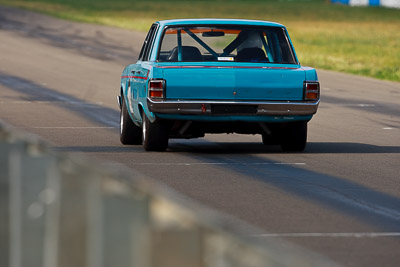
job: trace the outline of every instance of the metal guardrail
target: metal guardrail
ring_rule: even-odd
[[[265,243],[240,233],[232,219],[201,207],[159,185],[152,184],[131,171],[106,170],[78,155],[67,155],[54,152],[46,144],[35,137],[16,133],[0,123],[0,266],[19,267],[72,267],[125,267],[129,266],[152,267],[224,267],[244,266],[248,267],[269,266],[337,266],[317,255],[292,246],[276,239],[269,243]]]

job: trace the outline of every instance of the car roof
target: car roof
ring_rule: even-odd
[[[238,25],[261,26],[265,26],[284,27],[284,25],[275,22],[256,20],[234,19],[213,19],[209,18],[211,19],[183,19],[165,20],[157,21],[156,23],[160,24],[161,27],[168,26],[191,25]]]

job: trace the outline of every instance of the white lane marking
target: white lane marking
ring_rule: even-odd
[[[353,238],[351,237],[360,238],[367,238],[388,237],[400,237],[400,232],[356,232],[354,233],[274,233],[262,234],[254,235],[254,237],[340,237]]]
[[[145,162],[147,163],[131,163],[134,165],[177,165],[182,166],[201,165],[306,165],[306,163],[240,163],[220,162],[207,162],[181,163],[158,163],[154,162],[150,163]]]
[[[73,101],[64,101],[60,100],[48,101],[38,101],[20,100],[17,100],[13,101],[0,101],[0,104],[53,104],[55,103],[60,104],[64,104],[80,106],[90,106],[97,105],[101,106],[105,103],[101,102],[93,102]]]
[[[354,197],[343,192],[338,191],[332,188],[333,189],[326,188],[327,190],[316,191],[317,194],[323,194],[324,197],[334,199],[335,201],[339,201],[345,204],[351,205],[351,206],[368,211],[368,212],[387,217],[395,220],[400,222],[400,211],[385,207],[380,205],[376,205],[375,203],[371,202],[366,202],[369,200],[363,199],[358,199]]]
[[[388,127],[386,127],[382,129],[386,130],[392,130],[394,128]]]
[[[63,127],[49,126],[45,126],[43,127],[30,127],[28,128],[37,129],[113,129],[117,127],[96,126],[94,127]]]
[[[374,107],[377,105],[373,104],[366,104],[360,103],[362,104],[342,104],[339,106],[352,107]]]

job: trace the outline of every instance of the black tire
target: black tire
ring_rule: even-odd
[[[142,132],[141,128],[135,125],[131,119],[127,109],[126,106],[125,101],[122,97],[122,106],[120,114],[120,140],[122,144],[127,145],[138,145],[142,144]]]
[[[294,122],[288,123],[282,126],[281,131],[281,139],[280,141],[281,149],[286,152],[301,152],[305,149],[307,141],[307,122],[301,121],[299,122]]]
[[[272,135],[262,134],[262,143],[267,146],[270,145],[278,145],[280,144],[279,140],[276,139],[275,136]]]
[[[169,129],[168,125],[165,121],[159,120],[151,123],[143,111],[142,115],[142,119],[143,123],[142,128],[142,140],[143,146],[146,151],[164,151],[168,148],[169,133]]]
[[[266,133],[262,133],[262,141],[264,145],[280,145],[280,125],[269,125],[268,128],[270,132],[268,134]]]

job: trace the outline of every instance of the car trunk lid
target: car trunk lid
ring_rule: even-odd
[[[166,82],[166,99],[197,100],[241,100],[245,101],[258,100],[269,100],[274,101],[299,100],[303,100],[303,83],[305,79],[305,75],[304,70],[297,65],[282,65],[266,64],[254,66],[250,66],[246,64],[231,66],[209,65],[191,65],[173,66],[169,65],[157,66],[162,69],[162,75]]]

